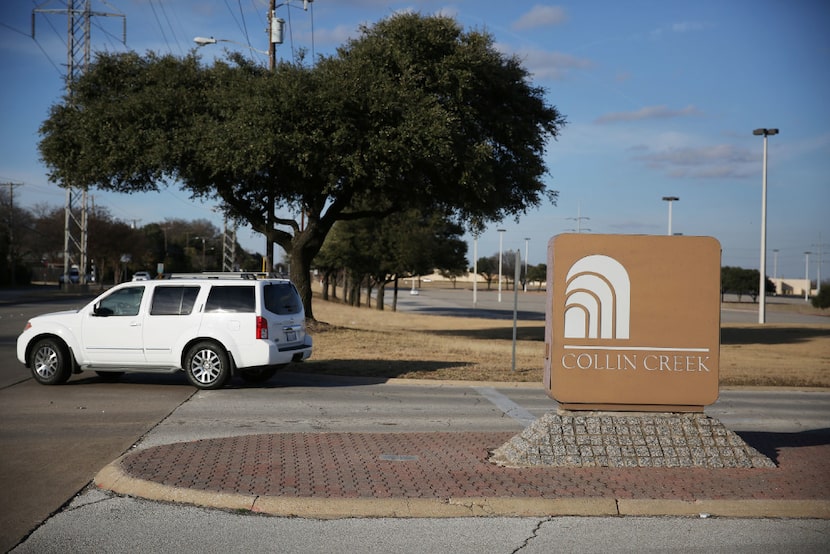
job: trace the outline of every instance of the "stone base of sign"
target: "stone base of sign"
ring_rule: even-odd
[[[539,418],[518,435],[491,453],[490,461],[503,467],[602,467],[621,468],[642,467],[689,468],[776,468],[774,462],[747,444],[735,433],[725,428],[718,420],[699,413],[649,413],[573,412],[562,410],[555,413],[548,413]]]

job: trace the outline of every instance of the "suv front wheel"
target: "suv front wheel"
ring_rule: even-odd
[[[71,375],[70,359],[66,349],[62,343],[55,339],[45,338],[35,343],[30,356],[30,366],[34,379],[45,385],[56,385],[65,383]]]
[[[222,388],[230,376],[230,364],[228,355],[222,347],[214,343],[205,341],[195,344],[188,352],[185,359],[185,372],[190,383],[197,388],[208,390]]]

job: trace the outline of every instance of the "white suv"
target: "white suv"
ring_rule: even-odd
[[[102,378],[117,379],[126,371],[169,373],[184,370],[190,383],[201,389],[220,389],[234,373],[251,382],[263,382],[271,378],[278,369],[288,364],[310,358],[313,340],[305,331],[305,315],[300,297],[292,283],[282,279],[257,279],[241,274],[242,278],[187,278],[130,282],[115,286],[79,310],[46,314],[30,319],[17,341],[17,358],[29,368],[37,381],[46,385],[66,383],[72,373],[94,369]]]

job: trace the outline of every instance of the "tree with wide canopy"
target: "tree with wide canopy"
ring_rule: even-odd
[[[291,263],[291,277],[299,289],[308,317],[312,319],[310,266],[335,221],[386,215],[412,209],[450,214],[459,223],[498,221],[519,216],[547,199],[554,203],[557,194],[542,183],[547,171],[543,158],[548,139],[558,137],[566,118],[545,100],[545,91],[533,85],[520,60],[497,51],[489,34],[463,30],[452,18],[403,13],[362,28],[359,36],[309,67],[302,62],[279,64],[272,73],[237,56],[205,66],[195,52],[182,58],[151,53],[101,54],[71,88],[72,94],[53,107],[41,130],[40,152],[53,180],[65,186],[92,187],[127,193],[157,190],[162,186],[177,184],[199,198],[218,199],[229,217],[246,222],[285,250]]]

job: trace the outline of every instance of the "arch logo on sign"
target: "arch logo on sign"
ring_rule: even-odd
[[[697,411],[716,400],[718,395],[720,312],[720,244],[708,237],[565,234],[551,238],[548,250],[548,282],[546,340],[545,384],[549,394],[566,408],[677,411]]]
[[[630,283],[628,274],[623,266],[611,257],[599,255],[590,255],[577,261],[568,271],[566,285],[565,338],[616,338],[627,339],[629,334],[630,306]]]

